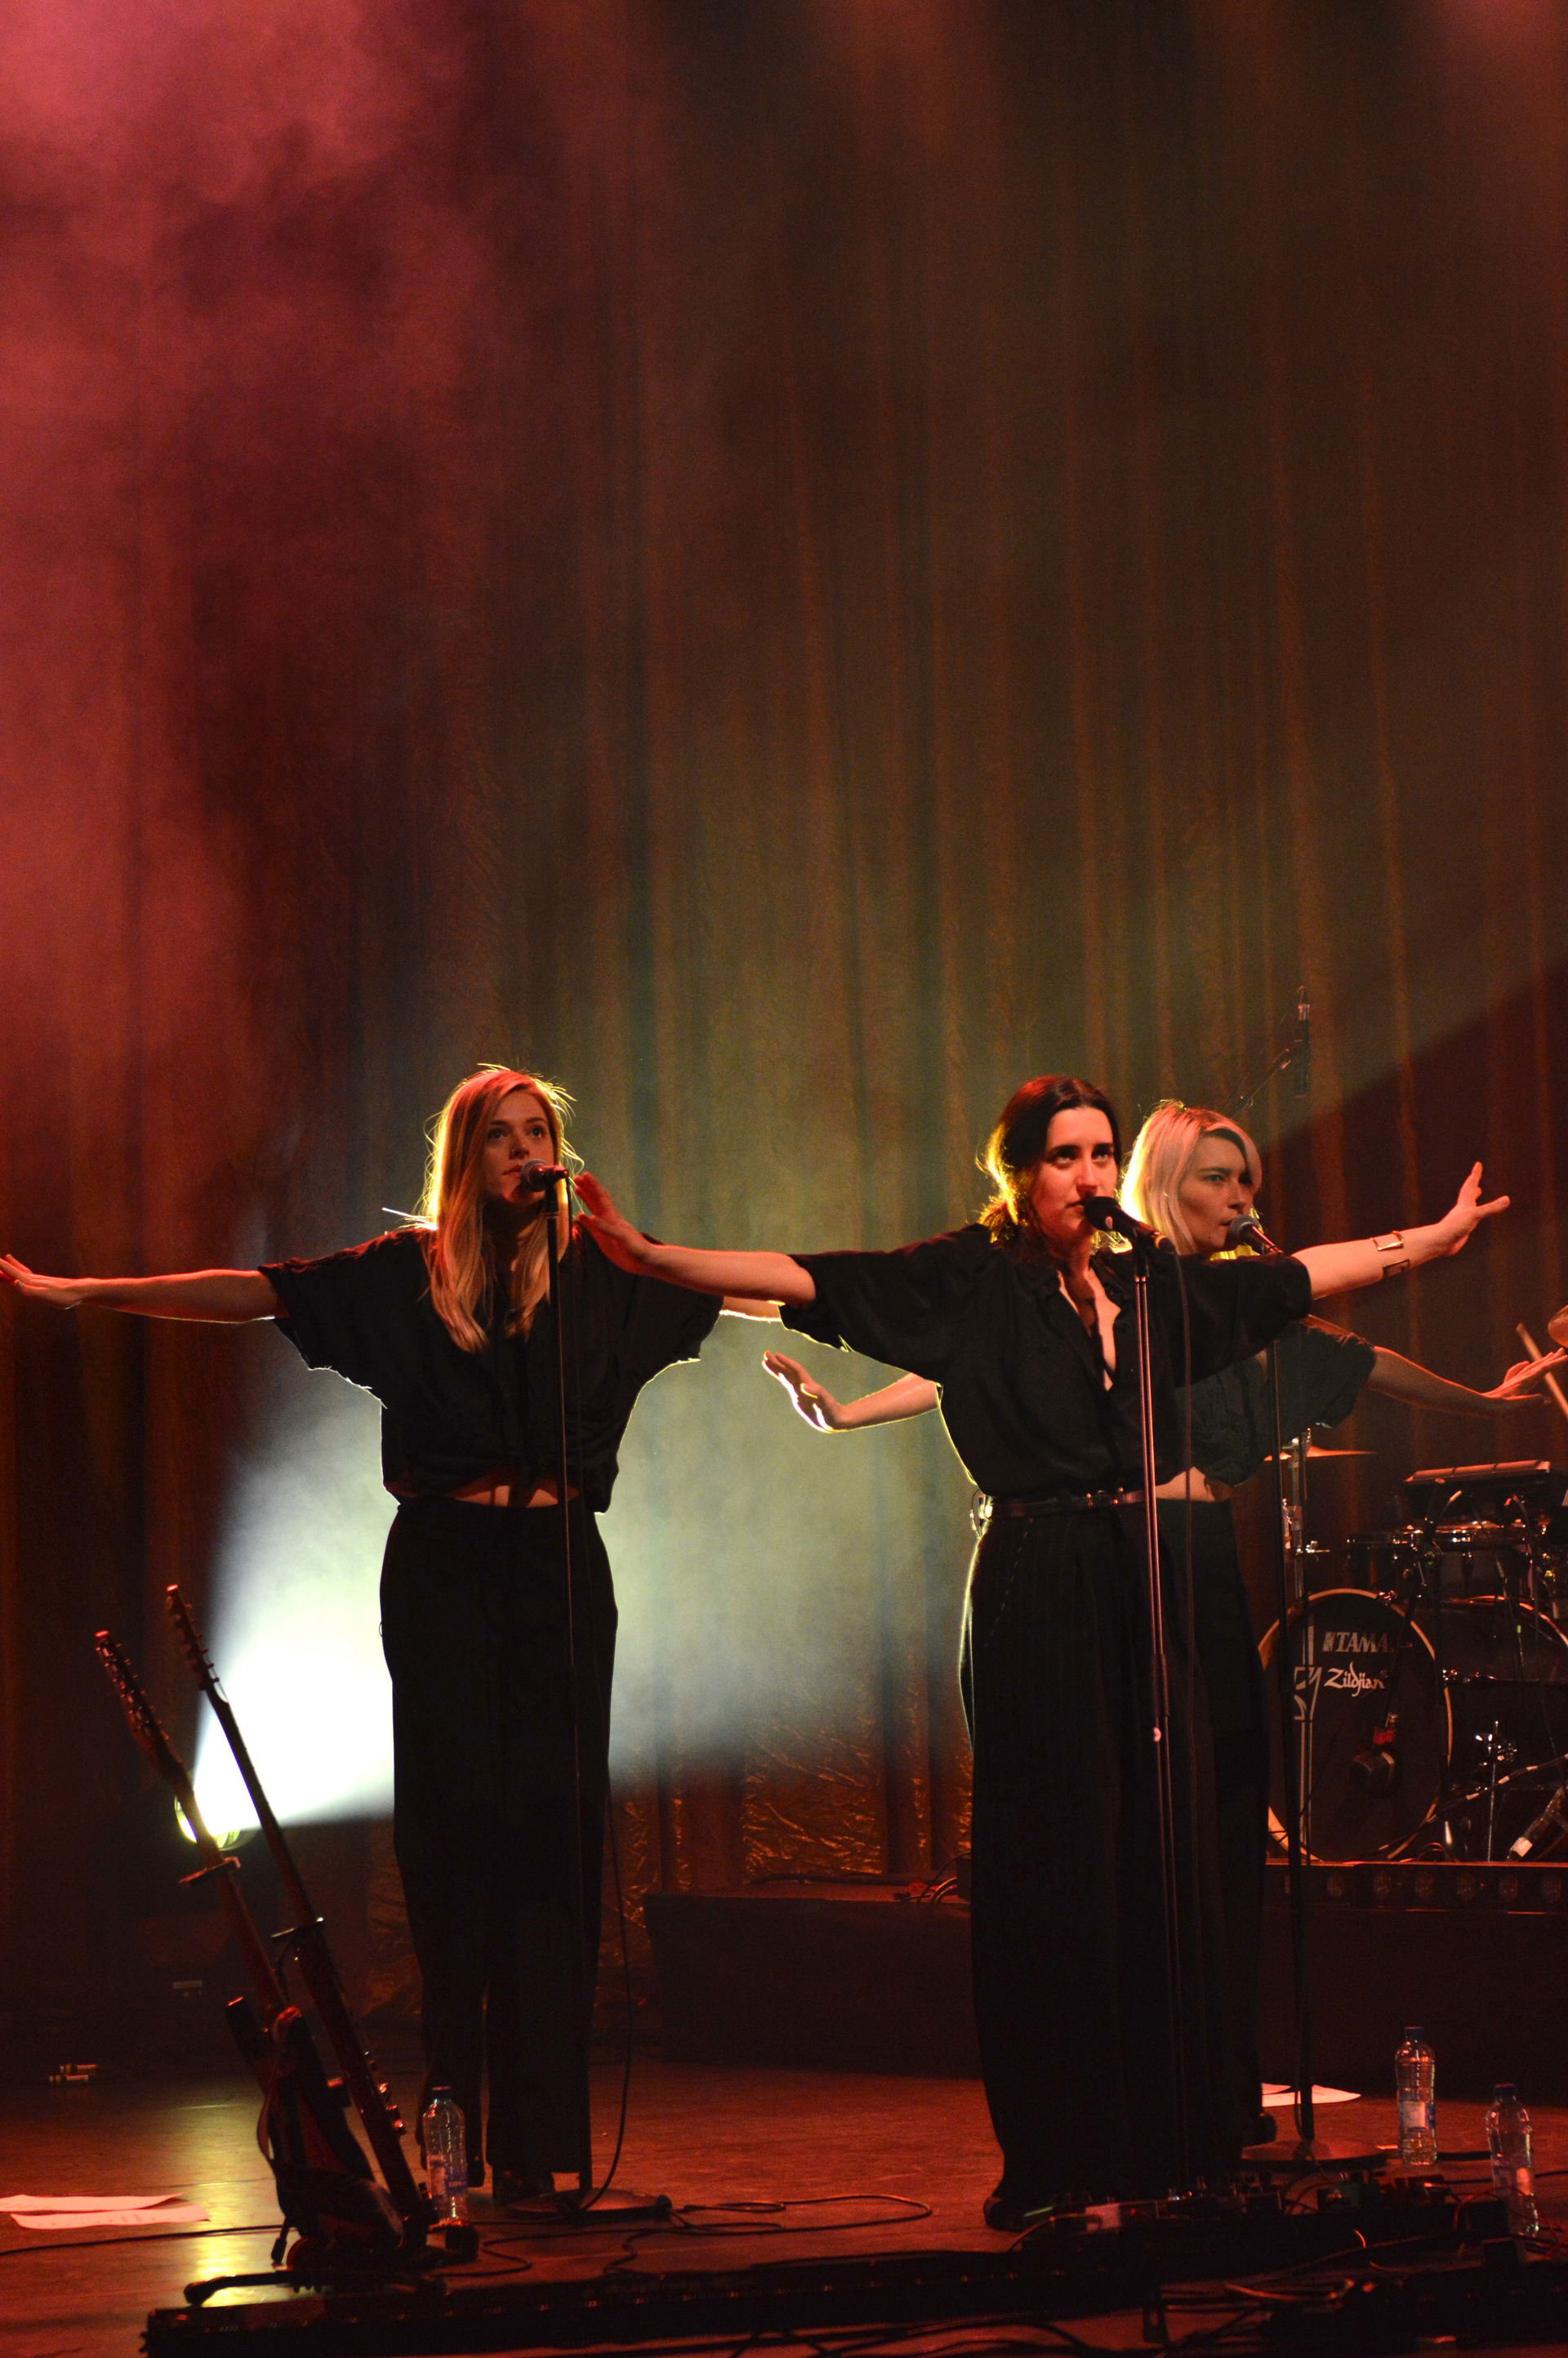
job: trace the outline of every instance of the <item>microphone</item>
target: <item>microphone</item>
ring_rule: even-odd
[[[1559,1786],[1538,1815],[1509,1848],[1509,1857],[1521,1859],[1527,1858],[1553,1828],[1562,1829],[1568,1815],[1568,1785]]]
[[[1298,1040],[1295,1053],[1296,1075],[1295,1095],[1301,1099],[1310,1096],[1312,1047],[1311,1030],[1311,1008],[1305,982],[1299,987],[1297,1010],[1298,1026]]]
[[[531,1159],[524,1164],[518,1177],[518,1185],[525,1192],[541,1193],[556,1184],[568,1181],[570,1174],[566,1166]]]
[[[1227,1226],[1225,1249],[1231,1250],[1249,1244],[1264,1257],[1285,1258],[1284,1249],[1270,1238],[1254,1212],[1250,1210],[1236,1216]]]
[[[1116,1198],[1108,1195],[1095,1195],[1081,1199],[1085,1217],[1090,1226],[1101,1231],[1118,1234],[1131,1243],[1157,1249],[1170,1249],[1157,1230],[1138,1219],[1124,1208]]]

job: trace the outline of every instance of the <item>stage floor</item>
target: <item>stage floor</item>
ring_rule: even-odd
[[[1006,2241],[983,2228],[979,2206],[997,2169],[980,2085],[971,2081],[648,2062],[637,2065],[622,2177],[628,2186],[667,2192],[678,2205],[787,2204],[781,2212],[707,2212],[696,2227],[639,2234],[635,2263],[651,2268],[730,2267],[756,2260],[941,2247],[1000,2251]],[[271,2180],[254,2144],[255,2099],[250,2082],[237,2078],[5,2092],[0,2098],[0,2172],[9,2191],[50,2194],[178,2194],[205,2204],[221,2232],[177,2240],[78,2238],[0,2225],[0,2358],[128,2358],[150,2309],[178,2305],[190,2278],[265,2267],[276,2218]],[[594,2275],[626,2251],[622,2232],[523,2234],[481,2205],[487,2267],[508,2255],[531,2259],[535,2276]],[[1320,2134],[1393,2138],[1392,2102],[1374,2099],[1325,2111]],[[1568,2171],[1568,2108],[1534,2111],[1538,2167]],[[1483,2106],[1454,2102],[1440,2114],[1444,2147],[1484,2146]],[[1107,2350],[1140,2342],[1141,2318],[1086,2320],[1073,2330]],[[606,2065],[595,2072],[599,2153],[609,2154],[620,2073]],[[1563,2217],[1568,2176],[1542,2183],[1543,2207]],[[1485,2167],[1469,2163],[1450,2173],[1474,2179]]]

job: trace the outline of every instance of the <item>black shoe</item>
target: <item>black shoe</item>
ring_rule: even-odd
[[[493,2199],[498,2207],[508,2207],[553,2198],[555,2190],[553,2172],[522,2169],[514,2170],[496,2164],[493,2172]]]
[[[1048,2218],[1055,2207],[1053,2198],[1046,2194],[1010,2187],[1004,2179],[987,2198],[982,2205],[985,2224],[995,2232],[1017,2234]]]

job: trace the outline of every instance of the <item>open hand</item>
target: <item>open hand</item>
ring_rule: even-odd
[[[87,1298],[90,1289],[90,1281],[67,1281],[36,1274],[14,1256],[0,1253],[0,1280],[10,1284],[20,1294],[60,1309],[75,1309]]]
[[[1568,1360],[1568,1350],[1558,1348],[1540,1357],[1522,1361],[1510,1367],[1501,1382],[1485,1394],[1486,1398],[1526,1406],[1537,1403],[1541,1396],[1529,1390],[1545,1372]]]
[[[1471,1169],[1452,1208],[1433,1228],[1434,1257],[1450,1256],[1460,1251],[1480,1222],[1496,1216],[1509,1207],[1510,1199],[1506,1195],[1487,1201],[1481,1201],[1482,1166],[1478,1161]]]
[[[649,1240],[619,1210],[606,1189],[586,1170],[577,1174],[573,1185],[581,1206],[583,1222],[607,1257],[619,1268],[638,1275],[647,1268],[650,1259]]]
[[[763,1355],[762,1367],[783,1385],[800,1416],[816,1430],[825,1432],[841,1429],[842,1404],[810,1376],[806,1367],[782,1352],[769,1351]]]

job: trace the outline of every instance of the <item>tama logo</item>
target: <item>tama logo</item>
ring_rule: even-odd
[[[1335,1653],[1365,1655],[1392,1652],[1392,1640],[1389,1636],[1349,1629],[1330,1629],[1324,1632],[1320,1640],[1320,1652],[1324,1654]]]

